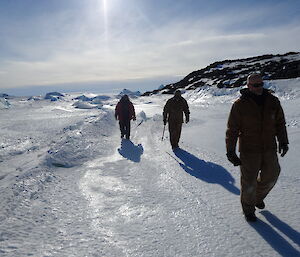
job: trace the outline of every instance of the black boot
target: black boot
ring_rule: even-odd
[[[265,208],[265,204],[262,200],[261,202],[255,205],[258,209],[264,209]]]
[[[251,213],[246,215],[245,216],[246,221],[251,222],[256,222],[257,221],[257,217],[256,217],[255,213]]]

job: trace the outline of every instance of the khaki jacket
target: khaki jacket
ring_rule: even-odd
[[[248,89],[242,89],[241,92],[242,96],[238,100],[234,102],[228,119],[226,135],[226,145],[227,151],[235,151],[237,140],[239,139],[239,152],[259,153],[278,150],[277,149],[276,137],[280,144],[288,144],[288,139],[286,130],[284,113],[278,98],[272,95],[268,90],[264,89],[263,93],[265,98],[263,106],[259,106],[252,98]]]
[[[190,114],[188,105],[186,100],[182,97],[176,98],[177,97],[172,97],[172,98],[168,100],[164,107],[163,114],[163,119],[168,121],[170,123],[183,123],[183,113],[185,113],[185,116],[188,120],[189,118],[189,114]]]

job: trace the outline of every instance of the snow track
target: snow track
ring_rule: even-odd
[[[256,244],[247,242],[247,234],[238,226],[234,223],[235,215],[231,218],[223,214],[224,206],[218,207],[223,198],[228,202],[228,194],[235,195],[232,202],[234,208],[238,208],[238,196],[239,190],[232,184],[224,186],[214,183],[208,184],[185,172],[180,165],[180,159],[170,151],[168,141],[161,142],[158,135],[162,128],[160,120],[156,118],[143,123],[134,134],[132,140],[133,146],[135,141],[145,149],[140,158],[124,159],[118,152],[121,146],[128,141],[123,140],[119,146],[118,134],[114,137],[115,151],[112,155],[94,160],[88,164],[87,171],[81,183],[81,189],[90,203],[91,212],[90,217],[93,221],[92,226],[94,230],[105,235],[105,240],[123,256],[217,256],[226,255],[230,256],[234,253],[224,250],[226,249],[243,252],[243,256],[263,256]],[[208,163],[206,168],[213,172],[217,164]],[[226,231],[226,237],[220,237],[220,231]],[[215,199],[210,196],[212,188]],[[206,154],[199,152],[202,157]],[[135,152],[136,156],[142,152]],[[133,159],[140,159],[140,161],[133,161]],[[234,237],[234,245],[231,241]],[[210,156],[211,160],[216,157]]]

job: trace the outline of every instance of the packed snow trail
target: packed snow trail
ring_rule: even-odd
[[[175,155],[171,152],[168,141],[160,142],[160,133],[162,129],[161,120],[157,116],[141,125],[133,135],[131,141],[118,139],[119,132],[113,141],[117,143],[114,154],[91,162],[82,181],[81,187],[85,195],[90,202],[93,229],[106,235],[105,239],[109,242],[112,247],[120,250],[122,256],[233,256],[235,252],[242,252],[244,256],[264,256],[256,240],[252,243],[247,240],[249,232],[240,228],[240,222],[236,224],[236,210],[240,208],[238,198],[239,190],[230,174],[222,167],[212,162],[207,162],[203,159],[210,159],[217,160],[218,158],[211,153],[207,156],[202,152],[197,153],[203,160],[184,150],[175,151]],[[195,169],[195,172],[203,172],[207,175],[185,173],[185,168]],[[225,215],[223,202],[232,206]],[[120,149],[128,147],[121,156]],[[220,237],[220,231],[225,231],[224,235]],[[298,253],[293,248],[290,253]],[[242,214],[237,218],[243,220]],[[248,223],[243,225],[249,227]]]

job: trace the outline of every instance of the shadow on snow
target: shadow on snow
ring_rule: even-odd
[[[122,139],[121,143],[121,147],[119,148],[118,149],[119,154],[125,158],[134,162],[140,162],[141,158],[141,156],[143,153],[143,148],[141,144],[135,145],[134,144],[131,140],[123,139]]]
[[[235,185],[235,180],[227,170],[221,166],[211,162],[207,162],[198,158],[192,154],[182,149],[175,149],[174,153],[183,163],[178,162],[184,170],[191,175],[208,183],[220,184],[230,192],[234,194],[239,195],[240,191]]]
[[[271,226],[260,219],[258,223],[251,223],[251,226],[269,243],[271,247],[275,250],[282,256],[300,256],[300,252],[296,249],[281,235],[277,232],[280,231],[292,240],[296,244],[300,247],[300,233],[292,228],[287,224],[282,221],[274,215],[268,211],[263,211],[259,213],[261,213],[272,226]],[[272,227],[273,225],[277,230]]]

